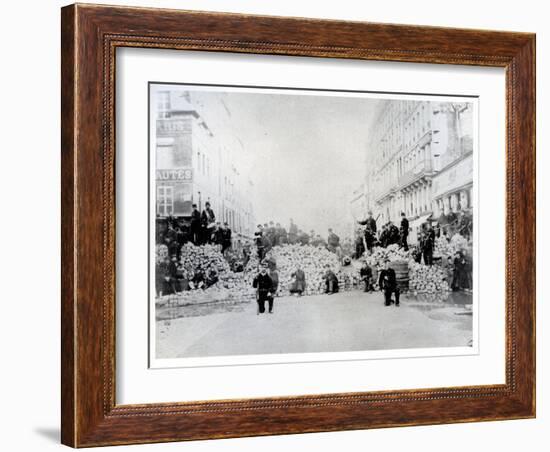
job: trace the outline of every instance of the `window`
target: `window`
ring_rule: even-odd
[[[158,93],[157,101],[157,105],[158,117],[162,119],[171,117],[169,111],[171,107],[170,100],[170,91],[162,91]]]
[[[157,186],[157,214],[161,216],[167,216],[173,214],[173,186]]]

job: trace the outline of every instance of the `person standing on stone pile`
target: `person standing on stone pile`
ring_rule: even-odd
[[[369,292],[372,290],[374,290],[372,282],[372,268],[368,265],[367,261],[364,261],[362,266],[360,270],[360,277],[364,284],[364,292]]]
[[[368,251],[371,252],[374,244],[375,236],[376,238],[377,228],[376,221],[373,217],[372,211],[368,211],[368,216],[366,220],[362,221],[358,221],[358,224],[365,226],[364,234],[365,238],[365,243]]]
[[[384,268],[380,273],[379,278],[379,285],[380,289],[384,294],[385,306],[390,306],[392,302],[391,296],[395,293],[395,305],[399,306],[400,291],[397,285],[396,275],[394,269],[390,267],[390,262],[386,260]]]
[[[365,251],[364,238],[362,232],[359,228],[356,232],[355,237],[355,247],[354,258],[357,259],[361,258]]]
[[[232,247],[232,231],[229,226],[230,225],[226,222],[225,222],[222,229],[222,253],[224,253]]]
[[[253,286],[256,290],[256,297],[258,305],[258,314],[263,314],[265,311],[265,302],[267,301],[269,305],[269,313],[272,313],[273,309],[273,299],[272,294],[273,282],[268,273],[266,265],[262,265],[260,268],[259,274],[257,274],[253,281]]]
[[[428,224],[424,223],[422,227],[422,231],[421,240],[420,244],[425,265],[433,265],[433,250],[435,242],[435,234],[432,228]]]
[[[263,226],[259,223],[256,230],[254,233],[254,238],[257,249],[258,257],[260,261],[262,260],[264,256],[263,243],[263,233],[264,235]]]
[[[198,209],[196,204],[192,204],[192,209],[190,223],[190,228],[191,240],[194,245],[199,245],[201,238],[201,215]]]
[[[294,222],[292,218],[291,217],[290,222],[288,237],[288,240],[290,244],[294,244],[297,242],[298,238],[298,228]]]
[[[404,249],[404,251],[408,251],[408,244],[409,226],[409,222],[404,212],[401,212],[400,236],[400,247]]]
[[[201,224],[203,236],[203,243],[212,243],[212,238],[215,228],[216,222],[216,218],[211,206],[210,202],[207,201],[205,204],[205,208],[201,215]]]
[[[399,244],[400,240],[400,234],[399,230],[392,221],[393,220],[389,220],[388,223],[387,229],[388,233],[387,242],[387,246],[390,245],[395,244]]]
[[[264,234],[261,239],[262,245],[262,256],[260,257],[260,261],[264,259],[267,254],[271,250],[273,245],[268,236]]]
[[[340,292],[339,291],[339,283],[337,278],[335,274],[331,269],[329,265],[327,263],[326,267],[326,271],[324,276],[325,284],[325,293],[329,295]]]

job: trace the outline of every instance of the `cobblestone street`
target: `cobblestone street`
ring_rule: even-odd
[[[465,306],[471,304],[471,295],[464,293],[451,294],[445,302],[429,300],[419,297],[402,295],[400,307],[384,307],[382,294],[353,291],[330,295],[319,295],[299,298],[291,297],[276,298],[273,314],[257,315],[256,303],[226,305],[214,304],[159,309],[157,313],[156,346],[157,358],[173,358],[283,353],[300,353],[443,347],[468,346],[472,338],[472,316]]]

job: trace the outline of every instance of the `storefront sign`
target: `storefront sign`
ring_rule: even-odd
[[[190,168],[184,168],[180,169],[162,169],[156,170],[156,181],[180,181],[191,182],[193,179],[193,170]]]

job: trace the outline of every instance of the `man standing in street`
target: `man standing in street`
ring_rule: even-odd
[[[203,210],[201,217],[201,224],[204,236],[203,243],[211,243],[212,239],[212,235],[214,231],[215,227],[216,218],[214,213],[211,207],[210,202],[205,202],[205,210]]]
[[[392,293],[396,294],[395,295],[395,306],[399,306],[399,302],[400,292],[397,286],[396,275],[394,269],[391,268],[389,261],[385,261],[385,268],[380,272],[379,281],[379,286],[381,291],[384,292],[385,302],[385,306],[390,306],[392,301],[391,298]]]
[[[408,251],[408,245],[407,240],[409,232],[409,222],[407,218],[406,217],[404,212],[401,212],[400,238],[400,244],[402,248],[406,251]]]
[[[261,265],[259,274],[253,279],[253,286],[257,291],[258,314],[262,314],[265,313],[265,302],[268,301],[269,307],[269,313],[272,313],[273,309],[273,298],[272,294],[273,286],[273,282],[267,272],[267,265]]]

